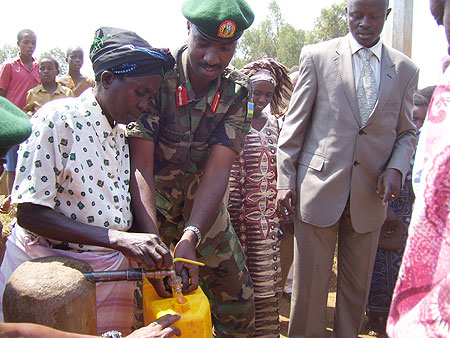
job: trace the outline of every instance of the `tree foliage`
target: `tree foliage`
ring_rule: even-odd
[[[306,31],[302,29],[297,29],[283,19],[280,9],[276,0],[271,0],[268,7],[269,13],[267,19],[263,21],[255,28],[251,28],[245,32],[239,43],[235,57],[232,62],[235,67],[241,68],[249,62],[266,57],[271,57],[282,63],[286,66],[290,68],[298,64],[300,53],[304,45],[315,43],[346,35],[348,31],[345,8],[347,3],[334,4],[329,8],[322,9],[321,14],[315,21],[314,29],[311,31]]]
[[[272,57],[288,67],[290,67],[298,63],[298,56],[304,41],[305,33],[302,29],[297,30],[292,25],[285,23],[278,4],[276,0],[272,0],[269,4],[269,14],[267,19],[263,21],[255,28],[251,28],[245,32],[239,43],[236,55],[232,62],[235,67],[242,68],[246,63],[266,57]]]
[[[314,29],[307,34],[306,39],[306,44],[312,44],[328,40],[339,37],[344,36],[349,32],[348,23],[347,25],[346,3],[344,2],[339,4],[334,4],[329,8],[324,8],[321,10],[321,14],[315,21]]]
[[[44,56],[51,56],[56,59],[59,65],[60,74],[65,74],[68,70],[68,66],[65,53],[58,47],[55,47],[46,52],[42,53],[38,59]],[[1,64],[8,59],[12,58],[17,56],[19,51],[19,46],[12,46],[6,43],[0,50],[0,64]]]
[[[6,60],[11,58],[17,56],[17,55],[19,51],[19,47],[17,46],[12,46],[8,44],[5,44],[0,50],[0,64],[1,64]]]
[[[60,74],[66,74],[68,70],[68,64],[66,60],[66,54],[58,47],[54,47],[56,48],[53,48],[48,51],[41,54],[40,57],[41,58],[44,56],[52,56],[58,62]]]
[[[290,68],[298,64],[300,54],[301,50],[305,44],[305,31],[300,29],[295,29],[291,24],[287,24],[282,27],[280,32],[279,41],[279,47],[277,50],[277,59],[286,66]]]

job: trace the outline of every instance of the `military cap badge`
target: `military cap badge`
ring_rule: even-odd
[[[228,20],[221,23],[218,30],[218,34],[217,36],[221,38],[229,38],[233,37],[235,32],[236,32],[236,25],[233,21],[229,20]]]
[[[194,24],[203,35],[213,40],[227,43],[238,40],[246,29],[249,28],[254,20],[254,14],[252,10],[245,0],[185,0],[182,7],[183,15],[193,24]]]

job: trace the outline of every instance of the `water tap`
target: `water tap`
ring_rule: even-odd
[[[143,278],[157,279],[169,277],[169,284],[172,288],[179,302],[182,304],[185,300],[182,294],[182,278],[176,274],[175,270],[145,270],[141,268],[132,268],[132,269],[113,271],[100,271],[84,272],[85,277],[89,280],[95,283],[99,282],[120,281],[139,281],[145,279]],[[203,266],[206,264],[182,258],[175,258],[173,262],[183,261],[181,262]]]

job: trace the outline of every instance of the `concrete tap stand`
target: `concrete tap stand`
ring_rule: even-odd
[[[82,261],[68,257],[56,256],[51,256],[31,260],[23,263],[16,269],[7,282],[3,296],[3,307],[5,322],[27,322],[41,324],[61,330],[70,332],[97,335],[97,327],[95,284],[87,280],[82,273],[92,271],[90,265]]]

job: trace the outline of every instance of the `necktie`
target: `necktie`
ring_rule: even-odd
[[[359,50],[358,53],[361,58],[363,65],[361,71],[359,80],[357,88],[357,92],[358,104],[360,112],[362,126],[365,126],[374,108],[377,101],[378,95],[378,86],[375,77],[375,75],[369,61],[373,53],[370,49],[364,47]]]

